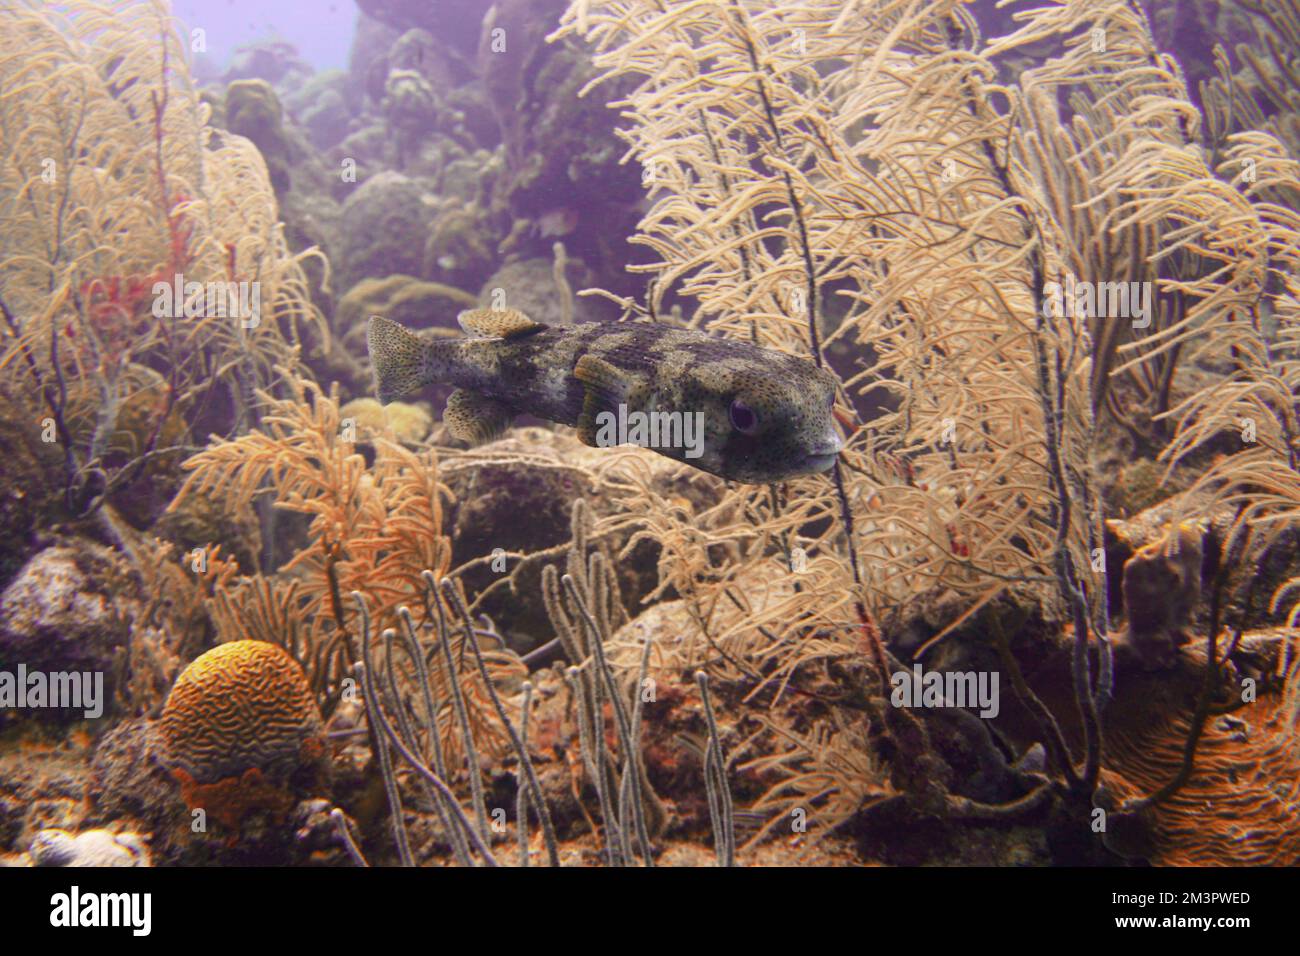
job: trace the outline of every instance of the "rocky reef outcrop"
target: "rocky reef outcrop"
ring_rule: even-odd
[[[21,664],[31,671],[98,673],[105,676],[105,703],[112,700],[113,680],[136,625],[138,585],[121,554],[92,541],[81,539],[55,543],[35,554],[0,594],[0,666],[9,669]]]

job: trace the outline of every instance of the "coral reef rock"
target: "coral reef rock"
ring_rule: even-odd
[[[311,143],[321,149],[329,148],[343,140],[350,130],[353,115],[361,111],[360,97],[345,71],[327,70],[315,75],[299,89],[284,97],[283,105],[295,122],[305,130]]]
[[[379,315],[413,329],[439,326],[456,330],[456,315],[463,310],[475,308],[478,304],[472,295],[449,285],[421,280],[408,275],[395,274],[377,278],[365,278],[349,289],[340,302],[336,319],[337,332],[344,336],[362,331],[369,316]]]
[[[494,234],[490,215],[475,205],[465,205],[453,199],[435,218],[423,251],[421,274],[463,288],[476,288],[488,278],[498,258],[491,238]]]
[[[519,309],[535,321],[554,326],[566,325],[561,303],[561,293],[554,280],[554,260],[538,257],[507,263],[494,272],[479,292],[480,307],[492,307],[496,301],[498,289],[503,291],[508,307]],[[574,296],[572,300],[573,313],[572,324],[613,318],[614,307],[605,300]],[[579,261],[569,260],[565,274],[571,290],[584,288],[591,284],[591,272]]]
[[[226,81],[250,79],[259,79],[286,89],[292,89],[301,85],[313,72],[312,68],[298,53],[293,45],[283,41],[261,40],[241,46],[236,50],[225,76]]]
[[[35,835],[29,849],[33,865],[49,867],[146,867],[150,865],[150,859],[144,836],[130,832],[114,833],[105,829],[93,829],[74,835],[62,829],[45,829]]]
[[[30,670],[112,672],[118,652],[130,638],[132,624],[129,612],[129,597],[134,589],[124,561],[118,554],[91,541],[77,540],[43,549],[30,560],[0,596],[0,663],[7,665],[22,663]]]
[[[375,175],[355,189],[344,202],[342,216],[346,225],[340,241],[339,260],[339,280],[343,286],[350,286],[368,276],[387,276],[395,273],[420,274],[421,255],[427,241],[429,209],[433,198],[419,182],[397,172],[386,171]]]
[[[491,554],[498,548],[505,552],[536,552],[568,542],[573,499],[584,496],[598,517],[620,511],[620,504],[604,493],[595,477],[601,468],[617,471],[624,466],[645,470],[656,490],[690,509],[714,500],[721,482],[650,452],[628,448],[629,459],[619,462],[610,457],[620,453],[586,446],[573,435],[538,427],[512,428],[507,436],[481,448],[481,452],[507,460],[441,461],[442,476],[456,498],[446,511],[445,524],[458,557],[463,560]],[[481,607],[499,627],[508,644],[524,651],[550,638],[552,632],[539,589],[542,562],[533,561],[521,568],[512,589],[500,589]],[[658,546],[644,539],[616,568],[626,606],[632,609],[657,583]],[[482,565],[466,572],[464,578],[471,591],[486,587],[503,573],[515,573],[518,565],[513,558],[503,565]],[[628,542],[625,534],[609,541],[614,554]]]
[[[490,0],[397,0],[357,0],[357,5],[364,14],[395,30],[404,31],[414,28],[421,28],[446,38],[455,47],[467,52],[472,50],[478,38],[479,24],[491,5]]]
[[[62,457],[55,443],[42,441],[39,427],[0,416],[0,587],[4,586],[29,558],[37,544],[34,533],[40,528],[48,526],[59,514],[63,505],[61,483],[50,479],[62,466]]]
[[[271,182],[277,193],[284,193],[289,187],[289,146],[284,127],[283,109],[271,84],[259,78],[233,81],[226,90],[225,111],[225,122],[227,130],[250,140],[257,146],[265,161]]]
[[[587,260],[605,281],[616,281],[629,251],[621,237],[634,231],[642,192],[638,168],[620,162],[626,149],[615,134],[616,116],[601,101],[617,100],[620,90],[617,81],[603,90],[602,97],[578,97],[577,92],[596,75],[587,51],[578,44],[545,42],[564,5],[554,0],[502,0],[487,20],[478,56],[484,85],[501,129],[505,148],[506,174],[493,203],[504,206],[515,221],[529,223],[528,240],[516,251],[528,255],[547,252],[557,222],[564,222],[571,253]],[[509,38],[506,52],[501,51],[497,30]],[[580,207],[571,197],[581,194]]]
[[[18,855],[5,857],[9,862],[26,863],[22,857],[35,834],[44,829],[57,828],[76,832],[102,823],[88,818],[86,762],[91,744],[90,735],[81,730],[64,735],[61,740],[54,739],[54,725],[29,722],[5,732],[5,746],[0,749],[0,855],[9,852]]]
[[[432,133],[441,112],[440,101],[431,83],[416,70],[391,70],[385,82],[384,93],[380,104],[383,115],[393,133],[397,150],[396,160],[399,166],[406,166],[417,150],[418,142],[427,135]]]

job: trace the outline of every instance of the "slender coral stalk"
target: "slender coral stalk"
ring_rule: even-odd
[[[553,825],[541,787],[523,741],[506,711],[496,690],[486,665],[477,637],[473,623],[460,592],[450,578],[445,578],[442,583],[442,591],[459,615],[465,632],[465,640],[470,644],[478,666],[481,679],[516,752],[517,757],[538,814],[551,866],[559,867],[558,845]],[[425,583],[430,583],[433,577],[432,572],[426,572]]]
[[[649,836],[645,820],[642,798],[639,762],[639,748],[632,732],[632,725],[623,699],[606,658],[601,631],[581,595],[572,576],[567,574],[561,577],[566,590],[588,629],[592,651],[598,672],[604,680],[613,707],[625,763],[624,776],[628,781],[633,818],[645,865],[652,865]]]
[[[708,675],[703,671],[697,671],[695,677],[701,693],[702,702],[709,733],[705,762],[705,779],[715,837],[715,850],[720,866],[730,867],[735,865],[735,833],[734,810],[726,773],[727,762],[722,747],[720,734],[708,689]]]
[[[445,799],[454,819],[462,827],[474,848],[491,867],[499,865],[489,848],[486,840],[468,819],[447,784],[422,761],[405,743],[387,718],[379,704],[378,689],[375,683],[369,661],[357,664],[368,713],[378,727],[413,769],[431,784]],[[359,608],[362,624],[362,638],[363,654],[370,655],[369,615],[364,598],[359,592],[353,591],[352,596]],[[390,764],[385,781],[386,787],[391,786],[390,798],[396,794],[396,781],[392,776]],[[404,836],[404,824],[401,820],[400,795],[397,795],[397,818],[394,824],[395,830],[401,826]]]

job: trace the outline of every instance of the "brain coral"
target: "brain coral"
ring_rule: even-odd
[[[292,805],[296,785],[313,780],[322,768],[325,749],[321,715],[300,666],[280,647],[263,641],[241,640],[214,647],[193,661],[176,679],[159,721],[163,761],[181,786],[183,796],[191,808],[203,808],[215,819],[234,827],[248,810],[260,807],[283,813]]]
[[[1155,808],[1155,851],[1149,862],[1164,866],[1294,866],[1300,863],[1300,748],[1293,717],[1277,695],[1266,695],[1242,714],[1212,719],[1199,746],[1194,776],[1177,794]],[[1188,728],[1186,713],[1162,717],[1141,731],[1111,734],[1107,739],[1111,762],[1138,793],[1151,793],[1177,773]]]
[[[1149,862],[1164,866],[1294,866],[1300,863],[1300,669],[1293,664],[1281,688],[1261,688],[1257,699],[1228,713],[1210,716],[1198,747],[1193,775],[1181,789],[1154,808],[1154,845]],[[1194,659],[1181,679],[1166,675],[1139,678],[1129,693],[1117,697],[1106,712],[1105,759],[1117,776],[1115,788],[1128,797],[1152,793],[1174,777],[1180,766],[1204,656],[1198,648],[1189,648],[1188,656]]]

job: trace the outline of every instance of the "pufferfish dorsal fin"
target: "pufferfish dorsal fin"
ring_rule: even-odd
[[[514,411],[506,404],[481,394],[458,388],[449,395],[442,419],[454,438],[475,446],[494,440],[504,432],[514,417]]]
[[[574,376],[584,387],[584,402],[577,424],[578,438],[589,446],[597,447],[598,422],[596,417],[603,412],[617,413],[619,404],[624,404],[630,409],[639,409],[646,396],[647,384],[644,377],[621,371],[605,360],[594,355],[588,354],[580,358],[574,368]]]
[[[498,338],[507,340],[537,333],[549,327],[543,323],[536,322],[517,309],[480,309],[461,311],[458,316],[458,322],[463,330],[470,336],[480,338]]]

